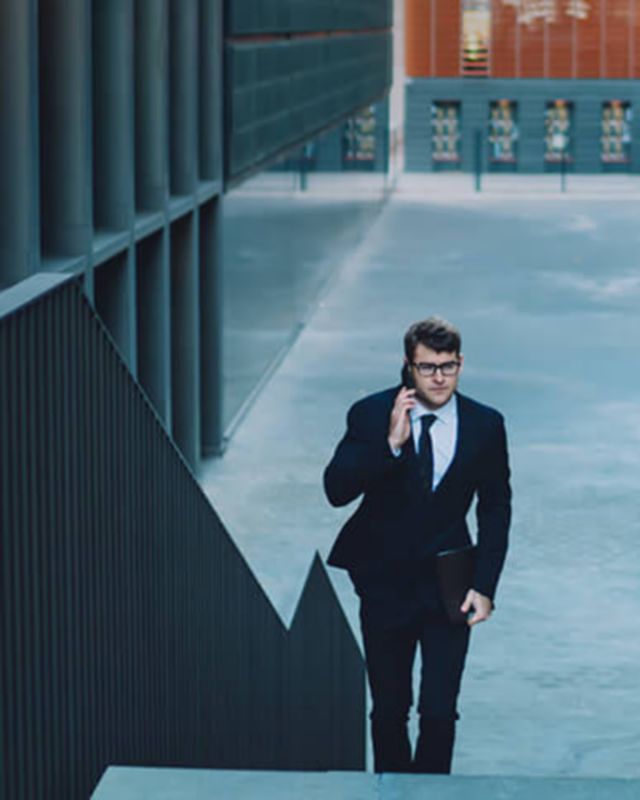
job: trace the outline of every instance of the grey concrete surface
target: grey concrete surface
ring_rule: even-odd
[[[415,800],[534,800],[629,800],[636,800],[640,792],[640,780],[489,777],[459,777],[392,775],[376,776],[364,773],[322,773],[217,771],[120,767],[109,769],[92,796],[92,800]]]
[[[453,769],[458,774],[640,777],[640,644],[637,599],[640,582],[640,371],[637,364],[640,341],[640,184],[593,178],[576,182],[564,196],[533,180],[500,181],[480,196],[470,191],[470,183],[427,176],[403,181],[363,243],[346,262],[308,324],[238,430],[224,459],[207,463],[202,475],[204,487],[283,618],[289,620],[315,549],[325,556],[340,525],[352,509],[333,510],[322,497],[321,474],[343,429],[346,410],[356,398],[396,382],[400,369],[402,335],[408,324],[431,313],[442,314],[461,326],[466,361],[461,390],[504,411],[510,441],[514,491],[513,541],[491,621],[474,630],[460,704],[462,715]],[[331,575],[354,625],[358,606],[344,574],[334,570]]]
[[[223,413],[225,429],[233,424],[274,360],[286,349],[305,321],[318,293],[360,241],[379,212],[382,204],[384,183],[382,175],[365,176],[345,174],[331,188],[313,173],[308,178],[305,192],[297,186],[298,176],[290,173],[267,173],[258,176],[225,196],[223,220],[223,252],[222,301],[223,313],[223,374],[224,382]]]

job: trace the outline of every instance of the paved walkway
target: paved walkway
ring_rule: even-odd
[[[511,551],[491,622],[475,630],[461,700],[462,719],[454,769],[458,774],[640,777],[640,629],[637,598],[640,587],[640,371],[637,364],[640,341],[640,192],[617,192],[608,179],[591,178],[565,195],[536,193],[526,179],[479,195],[470,191],[471,177],[452,185],[442,177],[407,176],[359,249],[353,254],[236,434],[224,458],[209,464],[203,477],[206,490],[282,616],[289,620],[314,550],[326,554],[340,524],[351,510],[332,510],[322,495],[321,474],[344,427],[344,414],[353,399],[396,382],[400,369],[402,333],[410,322],[434,312],[444,315],[461,326],[466,360],[461,390],[505,412],[511,448],[515,501]],[[331,571],[350,618],[356,620],[356,601],[342,572]]]

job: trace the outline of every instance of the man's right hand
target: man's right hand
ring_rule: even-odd
[[[415,396],[415,389],[409,389],[403,386],[397,395],[391,412],[389,425],[388,442],[392,451],[399,450],[408,439],[411,434],[410,410],[416,405]]]

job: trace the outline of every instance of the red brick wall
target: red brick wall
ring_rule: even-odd
[[[620,78],[624,79],[630,77],[630,49],[631,41],[629,35],[630,0],[607,0],[606,7],[605,30],[605,46],[604,69],[606,78]]]
[[[431,45],[431,6],[432,0],[406,0],[405,11],[405,48],[406,76],[411,77],[430,77],[432,56]]]
[[[557,78],[573,78],[575,37],[575,18],[570,17],[563,13],[559,13],[556,20],[547,24],[548,70],[548,77]]]
[[[591,13],[588,19],[576,21],[577,52],[577,78],[599,78],[601,74],[601,5],[600,0],[591,0]]]
[[[588,0],[588,18],[582,19],[566,16],[566,0],[557,2],[558,15],[555,21],[536,20],[518,25],[514,6],[506,5],[500,0],[492,0],[492,38],[490,56],[491,75],[495,77],[552,78],[640,78],[640,0]],[[406,0],[406,72],[409,77],[457,77],[461,75],[462,0]]]
[[[461,55],[461,3],[456,0],[432,0],[435,8],[434,16],[435,20],[435,77],[456,77],[460,75]]]
[[[491,74],[496,77],[512,77],[517,75],[518,66],[517,61],[517,45],[516,12],[514,6],[507,6],[499,3],[494,5],[492,13],[492,38],[490,56],[490,64]]]

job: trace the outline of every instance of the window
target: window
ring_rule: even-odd
[[[491,25],[491,0],[463,0],[462,33],[462,75],[489,76],[489,64]]]
[[[432,161],[438,163],[460,163],[460,103],[455,101],[437,101],[432,104],[431,112],[432,142]]]
[[[571,160],[572,146],[572,131],[573,103],[559,99],[547,103],[545,114],[545,161],[551,163]]]
[[[376,129],[375,106],[369,106],[347,121],[343,129],[343,166],[348,169],[361,169],[374,168],[376,153]]]
[[[601,159],[603,163],[616,164],[630,163],[632,107],[630,103],[616,100],[603,103],[602,110],[601,133]]]
[[[489,158],[490,163],[497,164],[515,164],[517,160],[517,147],[518,131],[516,122],[517,112],[517,103],[507,100],[500,100],[490,103],[489,129],[488,138],[490,151]]]

